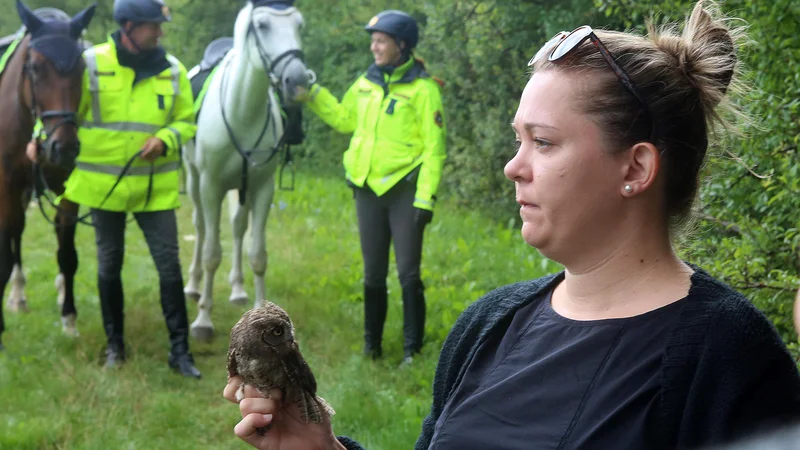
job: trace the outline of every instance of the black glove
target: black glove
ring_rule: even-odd
[[[428,210],[415,207],[415,223],[419,226],[424,226],[431,222],[433,217],[433,211]]]

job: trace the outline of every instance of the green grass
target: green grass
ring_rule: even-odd
[[[231,432],[239,417],[237,407],[220,397],[226,378],[225,358],[229,330],[246,309],[228,304],[231,243],[227,214],[223,217],[223,263],[216,276],[214,320],[218,338],[211,344],[191,342],[197,365],[204,375],[201,381],[183,379],[167,368],[167,336],[159,305],[157,275],[140,231],[133,223],[129,225],[124,272],[126,303],[126,342],[129,348],[129,362],[120,370],[107,372],[100,367],[104,339],[95,284],[96,264],[93,230],[81,226],[76,237],[81,265],[76,280],[79,338],[68,338],[61,333],[53,279],[57,272],[54,235],[36,208],[28,209],[28,224],[24,236],[23,261],[28,281],[26,291],[31,310],[29,314],[6,313],[7,330],[2,339],[7,348],[0,356],[0,449],[140,449],[247,448]],[[397,369],[402,355],[402,308],[394,264],[390,273],[390,304],[384,346],[385,359],[376,363],[360,358],[362,325],[360,252],[351,192],[339,178],[321,177],[307,171],[299,174],[295,192],[278,192],[268,225],[267,298],[282,305],[293,318],[302,350],[317,378],[320,393],[338,410],[333,422],[335,432],[352,436],[371,449],[411,449],[430,406],[431,383],[441,342],[460,312],[486,291],[504,284],[541,275],[558,269],[522,242],[517,230],[490,223],[479,212],[449,209],[444,199],[427,233],[422,272],[428,299],[427,346],[412,368]],[[180,236],[193,235],[190,200],[184,196],[184,205],[179,211]],[[184,273],[188,268],[193,245],[188,239],[180,241]],[[253,294],[249,269],[245,260],[245,274],[249,294]],[[189,302],[190,321],[195,318],[197,307]]]

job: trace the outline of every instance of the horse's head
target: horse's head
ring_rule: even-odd
[[[237,19],[235,30],[237,37],[243,37],[245,57],[258,67],[263,67],[274,84],[279,85],[284,103],[295,103],[298,95],[307,90],[315,75],[306,66],[303,60],[300,32],[304,24],[302,14],[292,5],[295,0],[252,0],[242,11]]]
[[[36,13],[17,0],[17,10],[28,35],[26,39],[24,73],[24,99],[34,118],[41,120],[46,139],[42,148],[43,154],[39,155],[40,160],[71,169],[79,152],[80,146],[77,134],[77,111],[80,102],[85,64],[82,57],[83,45],[80,39],[82,33],[92,19],[96,5],[92,5],[68,20],[46,10]]]

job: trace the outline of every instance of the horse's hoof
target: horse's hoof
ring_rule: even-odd
[[[249,299],[246,293],[239,293],[237,294],[232,294],[229,299],[230,303],[236,306],[245,306],[249,303]]]
[[[62,322],[62,330],[65,335],[71,337],[79,337],[79,333],[76,327],[76,315],[71,314],[66,316],[62,316],[61,320]]]
[[[198,302],[201,296],[200,292],[195,289],[190,287],[186,287],[185,289],[184,287],[184,293],[187,299],[194,300],[192,301]]]
[[[203,342],[211,342],[214,337],[214,331],[213,327],[205,326],[191,326],[191,335],[195,340]]]

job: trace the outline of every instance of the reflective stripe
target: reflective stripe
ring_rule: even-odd
[[[170,63],[171,67],[170,69],[171,71],[172,82],[174,91],[174,95],[177,96],[180,94],[180,66],[179,62],[176,58],[171,55],[167,55],[167,58]]]
[[[92,117],[94,123],[101,123],[102,121],[100,110],[99,95],[99,87],[98,70],[96,53],[96,49],[93,47],[84,51],[84,58],[86,63],[88,75],[89,76],[90,92],[92,99]]]
[[[179,170],[180,168],[180,161],[174,161],[152,167],[145,167],[141,166],[133,167],[129,167],[124,175],[143,176],[148,176],[151,174],[159,174]],[[89,163],[77,161],[76,168],[85,171],[117,176],[122,174],[123,167],[111,165]]]
[[[416,203],[427,206],[432,207],[434,206],[434,202],[432,201],[422,199],[418,198],[415,198],[415,202],[413,203]]]
[[[83,128],[91,129],[93,128],[110,130],[115,131],[132,131],[153,134],[158,131],[160,127],[152,124],[132,122],[117,122],[99,123],[95,122],[89,123],[83,124]]]
[[[180,149],[182,146],[182,140],[180,132],[176,129],[172,127],[165,127],[169,130],[174,134],[177,140],[177,147],[175,148]]]
[[[180,64],[178,60],[173,56],[168,54],[166,56],[170,64],[171,79],[173,88],[173,99],[167,119],[168,123],[172,121],[176,101],[180,93]]]

